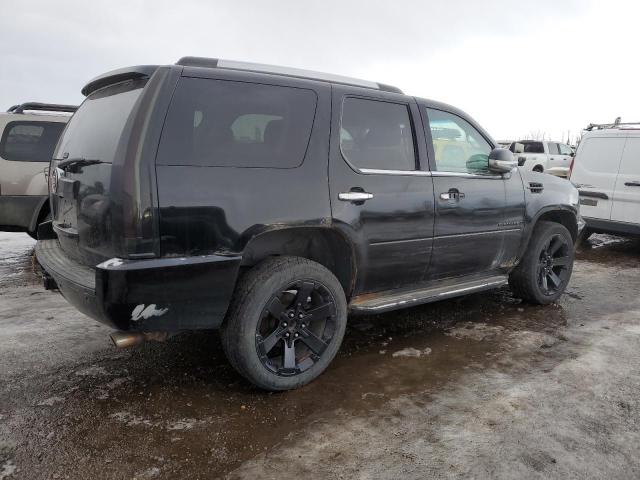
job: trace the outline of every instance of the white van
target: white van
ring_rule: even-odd
[[[49,213],[48,192],[46,176],[53,152],[61,133],[70,117],[77,107],[66,105],[58,105],[31,102],[13,106],[5,113],[0,113],[0,231],[19,231],[26,232],[35,238],[38,224],[46,218]]]
[[[611,125],[590,125],[579,144],[572,168],[570,179],[579,189],[580,196],[581,214],[586,222],[585,237],[594,232],[630,235],[640,235],[640,124],[625,124],[619,123]]]

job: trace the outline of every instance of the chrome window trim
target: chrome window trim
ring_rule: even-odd
[[[408,171],[399,170],[373,169],[364,168],[360,169],[357,169],[358,172],[367,175],[375,174],[388,175],[401,175],[424,176],[432,176],[432,172],[428,171],[414,170],[406,170]]]
[[[364,168],[362,169],[356,169],[357,172],[362,174],[369,175],[375,174],[378,175],[394,175],[423,176],[446,177],[475,178],[496,180],[505,178],[501,175],[488,175],[458,172],[434,171],[408,170],[408,171],[399,170],[371,169]]]
[[[503,175],[487,174],[488,175],[462,172],[435,171],[433,171],[431,176],[442,177],[455,177],[470,178],[493,179],[503,179]]]

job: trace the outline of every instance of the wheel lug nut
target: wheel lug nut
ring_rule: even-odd
[[[301,326],[301,328],[306,328],[306,324],[302,323]]]
[[[285,334],[285,338],[286,336],[287,338],[290,336],[289,332],[286,332]]]
[[[287,327],[288,325],[288,323],[287,322],[283,322],[283,327]]]
[[[292,312],[290,312],[289,315],[290,318],[292,318],[296,315]]]
[[[304,317],[305,316],[301,313],[300,312],[298,316],[300,319]]]
[[[298,337],[299,335],[300,334],[296,333],[295,332],[294,337]]]

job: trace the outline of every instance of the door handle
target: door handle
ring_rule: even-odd
[[[340,201],[355,202],[363,202],[373,198],[373,194],[367,192],[355,191],[351,191],[349,192],[345,192],[339,193],[338,197]]]
[[[443,200],[457,200],[461,199],[465,197],[464,193],[460,192],[456,189],[451,189],[447,192],[443,193],[440,194],[440,198]]]
[[[625,182],[625,186],[633,186],[640,187],[640,181],[633,181],[629,182]]]

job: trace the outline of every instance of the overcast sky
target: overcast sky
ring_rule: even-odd
[[[468,112],[497,139],[513,139],[541,131],[560,141],[570,130],[573,136],[590,122],[609,122],[619,115],[626,121],[640,120],[639,68],[637,50],[640,21],[640,3],[636,0],[605,1],[543,0],[525,1],[489,0],[388,1],[212,1],[89,1],[0,0],[0,108],[31,100],[64,103],[81,103],[80,89],[92,76],[127,65],[174,63],[180,56],[195,55],[299,67],[345,75],[396,85],[406,93],[450,103]]]

